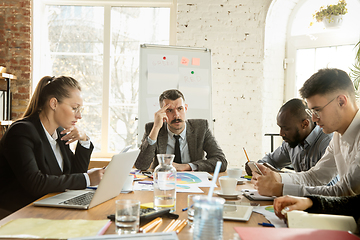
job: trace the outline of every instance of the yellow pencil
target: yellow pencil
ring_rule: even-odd
[[[187,221],[186,221],[181,225],[180,225],[176,231],[177,234],[180,233],[183,228],[187,225]]]
[[[176,220],[171,226],[168,230],[167,228],[167,232],[169,232],[174,231],[174,230],[181,221],[182,220]]]
[[[152,232],[154,233],[155,232],[158,230],[163,221],[162,218],[161,220],[155,228],[154,228]]]
[[[159,223],[163,221],[162,220],[160,217],[160,219],[154,222],[145,228],[143,228],[143,232],[145,233],[149,231],[159,224]]]
[[[183,225],[185,221],[186,221],[188,220],[184,219],[177,225],[177,227],[172,230],[176,232],[182,225]]]
[[[244,152],[248,161],[249,163],[250,161],[246,151],[244,147],[243,148]]]
[[[163,231],[164,232],[166,232],[171,226],[175,221],[175,219],[173,219]]]
[[[140,228],[140,231],[142,231],[149,226],[155,222],[156,222],[162,218],[159,217],[155,219],[145,225]]]

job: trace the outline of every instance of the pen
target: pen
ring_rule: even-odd
[[[97,190],[97,186],[90,186],[88,187],[86,188],[88,189]]]
[[[270,223],[266,223],[264,222],[262,223],[258,223],[258,225],[261,225],[267,227],[276,227],[272,224]]]
[[[140,184],[144,184],[153,185],[153,182],[151,181],[141,181],[137,182]]]
[[[250,162],[249,158],[246,151],[244,147],[243,148],[244,152],[246,156],[248,162]]]
[[[184,208],[183,207],[182,211],[187,211],[188,209],[188,207]],[[190,208],[191,208],[195,205],[191,205]]]

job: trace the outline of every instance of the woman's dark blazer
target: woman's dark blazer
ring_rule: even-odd
[[[87,171],[90,158],[93,148],[93,144],[88,150],[78,143],[74,154],[65,142],[60,140],[63,135],[59,134],[64,128],[59,128],[56,130],[59,137],[57,141],[60,147],[64,163],[63,171],[61,171],[38,115],[13,122],[2,138],[0,144],[0,208],[13,212],[24,206],[45,195],[52,192],[61,192],[67,189],[82,189],[86,187],[86,180],[83,174]]]

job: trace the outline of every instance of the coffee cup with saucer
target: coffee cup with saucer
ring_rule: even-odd
[[[220,177],[219,180],[221,188],[221,190],[215,191],[216,194],[221,197],[231,199],[237,199],[237,198],[240,193],[239,191],[236,191],[237,179],[235,178],[230,178],[226,176],[222,177]]]

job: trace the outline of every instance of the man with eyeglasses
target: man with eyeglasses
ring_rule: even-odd
[[[305,102],[300,99],[294,98],[285,103],[280,109],[277,116],[277,124],[280,128],[280,135],[284,140],[281,146],[279,147],[273,152],[267,154],[257,163],[265,163],[271,165],[279,170],[290,165],[293,167],[296,172],[307,171],[316,164],[323,155],[328,145],[332,138],[332,133],[328,134],[323,133],[322,129],[313,122],[311,118],[311,114],[306,113],[308,109]],[[246,163],[245,168],[248,175],[251,175],[251,171]]]
[[[254,174],[252,182],[261,195],[275,196],[288,195],[303,196],[313,194],[332,196],[348,196],[360,194],[360,115],[356,101],[354,86],[347,73],[338,69],[321,69],[306,81],[300,91],[301,96],[307,101],[313,121],[317,123],[323,130],[324,133],[330,133],[334,132],[333,138],[323,156],[315,166],[306,172],[296,173],[277,173],[263,166],[258,164],[258,166],[264,175]],[[339,174],[339,181],[333,186],[325,186],[336,174]]]

